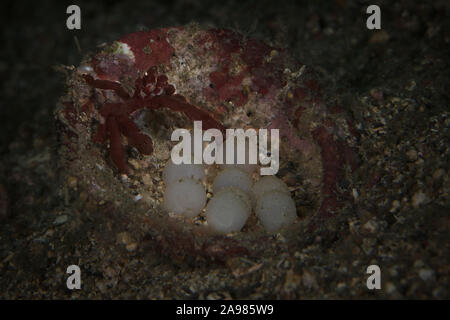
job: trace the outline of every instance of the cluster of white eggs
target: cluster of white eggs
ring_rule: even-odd
[[[206,206],[207,198],[205,184],[205,166],[198,164],[185,164],[175,165],[170,158],[163,171],[163,177],[166,187],[164,198],[164,206],[167,211],[190,218],[201,214],[206,204],[205,215],[208,226],[219,233],[227,233],[239,231],[243,228],[253,211],[265,229],[269,232],[275,232],[284,226],[293,222],[297,216],[295,203],[291,197],[287,185],[280,179],[274,176],[262,176],[254,184],[252,176],[258,165],[221,165],[221,170],[215,178],[212,185],[213,196]]]

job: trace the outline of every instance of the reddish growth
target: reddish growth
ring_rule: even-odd
[[[97,80],[89,75],[82,76],[88,84],[95,88],[108,90],[112,90],[121,98],[122,102],[116,103],[106,103],[101,107],[100,112],[105,121],[99,124],[94,139],[95,142],[104,143],[109,139],[110,143],[110,154],[112,161],[121,173],[127,172],[127,167],[121,138],[121,134],[127,137],[129,145],[135,147],[143,154],[147,155],[151,154],[153,150],[152,141],[148,135],[141,133],[136,124],[130,119],[130,115],[134,112],[141,109],[157,109],[165,107],[177,112],[182,112],[192,120],[203,121],[203,129],[215,128],[224,131],[223,125],[214,119],[206,112],[188,103],[181,95],[175,94],[175,88],[168,83],[168,78],[164,75],[158,75],[156,67],[151,67],[142,78],[136,78],[133,96],[128,94],[118,82],[106,80]]]

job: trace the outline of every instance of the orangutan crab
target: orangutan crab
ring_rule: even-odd
[[[224,132],[224,126],[219,122],[210,116],[207,112],[187,103],[183,96],[175,94],[175,87],[168,83],[168,78],[164,75],[158,75],[156,67],[151,67],[142,77],[138,77],[135,82],[134,92],[131,96],[118,82],[107,80],[96,80],[90,75],[83,75],[84,80],[91,86],[98,89],[113,90],[123,101],[116,103],[108,102],[103,105],[99,112],[105,121],[98,125],[97,131],[94,137],[94,142],[98,142],[104,144],[109,138],[110,144],[110,155],[114,164],[122,174],[128,171],[121,139],[121,134],[127,137],[128,143],[144,155],[150,155],[153,151],[152,140],[148,135],[141,133],[136,124],[130,119],[130,115],[136,111],[142,109],[157,109],[165,107],[177,112],[183,112],[190,120],[203,121],[203,129],[216,128]]]
[[[196,25],[135,32],[125,35],[94,54],[85,56],[81,63],[67,78],[67,92],[59,101],[55,114],[60,144],[58,160],[65,177],[76,177],[78,189],[101,206],[107,202],[125,223],[119,222],[134,233],[149,234],[158,251],[180,260],[202,257],[221,260],[234,256],[249,255],[259,256],[264,252],[270,255],[279,254],[279,245],[295,246],[307,231],[322,229],[327,220],[337,216],[349,196],[347,178],[356,167],[358,161],[353,149],[358,141],[350,119],[337,100],[323,90],[322,79],[314,69],[299,62],[284,49],[269,46],[261,41],[247,38],[234,31],[222,29],[204,29]],[[289,226],[282,243],[268,236],[255,223],[234,238],[210,236],[201,229],[201,221],[182,223],[166,214],[161,205],[163,194],[161,175],[169,156],[172,145],[168,139],[168,131],[156,135],[157,125],[152,129],[152,140],[147,134],[146,128],[135,122],[140,111],[164,108],[184,113],[190,120],[203,120],[202,128],[245,128],[279,129],[281,139],[279,176],[293,191],[300,223]],[[99,144],[109,142],[110,158],[119,172],[126,173],[128,162],[134,171],[127,177],[118,177],[105,161],[104,150]],[[122,135],[127,138],[128,145],[136,147],[142,154],[151,154],[154,148],[153,156],[126,160],[122,142]],[[167,125],[173,127],[180,123],[178,117],[167,118]],[[156,122],[156,118],[165,114],[148,114],[145,118]]]

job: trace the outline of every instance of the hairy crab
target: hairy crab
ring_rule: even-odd
[[[127,137],[128,142],[131,146],[136,147],[143,155],[150,155],[153,151],[152,140],[148,135],[141,133],[138,127],[130,118],[131,114],[140,109],[156,109],[165,107],[177,112],[183,112],[190,120],[199,120],[203,122],[204,129],[216,128],[224,132],[224,127],[206,112],[190,104],[180,95],[174,94],[175,90],[174,86],[168,84],[168,78],[164,75],[158,75],[156,67],[151,67],[143,76],[136,79],[134,89],[134,93],[131,95],[123,89],[119,83],[107,80],[96,80],[90,75],[83,75],[83,77],[88,84],[94,88],[109,90],[113,90],[122,101],[117,103],[111,102],[105,103],[101,108],[99,112],[102,117],[102,121],[99,125],[93,140],[96,142],[105,143],[108,138],[110,141],[110,151],[112,161],[121,173],[127,172],[127,167],[120,134],[122,134]]]

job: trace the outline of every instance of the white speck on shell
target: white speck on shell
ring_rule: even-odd
[[[115,42],[116,44],[115,53],[118,54],[122,54],[127,56],[131,59],[133,60],[135,59],[134,54],[128,44],[121,42],[117,41]]]

